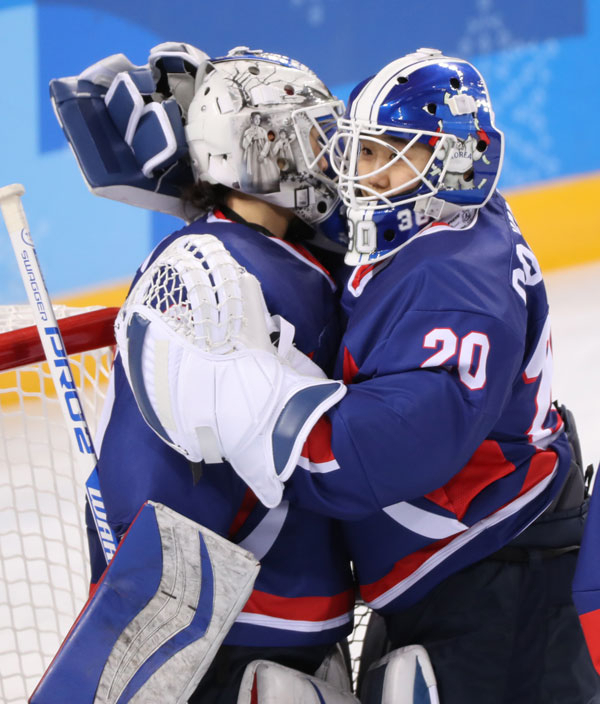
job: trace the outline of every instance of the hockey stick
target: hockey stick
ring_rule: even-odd
[[[63,340],[67,355],[90,351],[116,345],[114,330],[114,324],[119,308],[115,307],[108,307],[77,314],[57,320]],[[0,371],[10,370],[18,366],[23,366],[42,362],[46,359],[42,344],[36,325],[25,327],[8,331],[0,334],[2,342],[0,349]]]
[[[117,550],[117,539],[107,521],[97,473],[97,460],[89,430],[74,382],[65,347],[52,305],[40,268],[21,199],[26,189],[20,184],[12,184],[0,188],[0,207],[18,264],[20,273],[26,290],[45,355],[67,427],[72,441],[74,450],[81,466],[89,475],[86,485],[87,498],[107,563]]]
[[[76,701],[85,704],[134,701],[184,704],[192,695],[237,616],[249,597],[260,566],[251,553],[162,505],[146,501],[117,549],[116,539],[108,524],[100,492],[94,448],[71,372],[66,349],[38,263],[21,200],[25,188],[19,183],[0,188],[0,207],[13,246],[60,403],[80,465],[91,473],[86,485],[87,497],[108,564],[108,567],[29,701],[33,704],[51,704]]]

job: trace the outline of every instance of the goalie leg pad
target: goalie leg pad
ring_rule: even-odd
[[[31,704],[50,704],[75,701],[81,704],[110,704],[159,702],[177,704],[186,702],[198,685],[235,618],[249,597],[259,566],[252,555],[190,520],[159,504],[148,502],[139,513],[102,578],[94,595],[87,603],[31,698]]]
[[[335,648],[323,661],[315,673],[315,677],[325,681],[341,691],[352,692],[352,684],[350,680],[349,663],[347,663],[344,653],[340,644],[338,643]]]
[[[309,704],[360,704],[359,700],[349,692],[340,690],[332,685],[316,677],[310,676],[296,670],[265,660],[258,660],[249,664],[245,670],[240,689],[237,704]]]
[[[435,676],[427,651],[421,645],[412,645],[394,650],[373,664],[368,670],[360,693],[362,704],[439,704],[438,694]]]

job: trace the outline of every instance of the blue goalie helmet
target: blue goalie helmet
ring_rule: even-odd
[[[503,158],[503,134],[494,126],[494,117],[487,88],[481,74],[467,61],[445,56],[436,49],[420,49],[389,64],[372,77],[360,83],[353,91],[344,118],[340,119],[331,149],[332,165],[339,178],[339,192],[347,210],[349,238],[346,262],[351,265],[371,263],[392,255],[409,240],[434,221],[467,223],[489,199],[497,186]]]

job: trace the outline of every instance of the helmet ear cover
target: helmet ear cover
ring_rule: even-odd
[[[218,183],[288,209],[307,222],[315,223],[325,219],[332,213],[338,202],[336,186],[328,161],[328,149],[332,128],[343,111],[343,106],[311,71],[295,61],[276,55],[254,52],[241,54],[236,49],[230,55],[207,63],[196,75],[195,95],[190,105],[185,131],[195,178],[214,184]]]

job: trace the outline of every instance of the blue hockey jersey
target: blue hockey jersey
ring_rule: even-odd
[[[348,383],[348,394],[315,426],[305,446],[300,464],[287,484],[285,498],[301,506],[344,519],[344,530],[365,602],[384,613],[413,604],[448,575],[496,551],[523,530],[546,508],[561,486],[569,469],[570,451],[561,419],[551,405],[552,357],[548,305],[540,268],[502,197],[497,193],[483,209],[473,212],[470,221],[458,227],[435,222],[406,243],[393,257],[351,271],[342,299],[348,322],[337,361],[336,375]]]
[[[145,500],[150,499],[170,507],[253,552],[262,565],[254,590],[224,643],[251,646],[307,645],[336,642],[351,630],[354,596],[349,561],[343,550],[339,526],[327,517],[315,515],[284,502],[272,510],[265,509],[228,464],[198,466],[193,476],[189,461],[163,443],[146,424],[139,412],[120,361],[117,357],[97,443],[99,451],[99,478],[109,522],[119,537],[125,532]],[[220,239],[236,260],[259,279],[270,313],[281,315],[296,326],[296,345],[329,372],[339,344],[338,304],[332,279],[304,247],[268,236],[247,225],[226,219],[222,213],[217,212],[165,238],[141,267],[133,283],[147,267],[174,239],[191,233],[210,234]],[[104,566],[99,553],[93,563],[93,581],[98,579]]]

